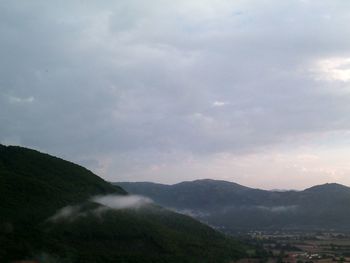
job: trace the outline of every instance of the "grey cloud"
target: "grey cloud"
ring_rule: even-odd
[[[108,195],[104,195],[106,196],[97,196],[91,199],[95,202],[105,206],[111,209],[117,209],[115,210],[126,209],[137,209],[151,204],[154,202],[149,198],[145,197],[136,195],[122,196]]]
[[[102,196],[96,196],[91,198],[92,202],[102,205],[94,208],[90,208],[85,205],[72,205],[66,206],[60,209],[52,216],[47,220],[53,222],[58,222],[62,220],[72,222],[80,218],[91,216],[95,216],[99,217],[105,212],[109,210],[114,210],[131,209],[135,210],[148,206],[146,205],[154,204],[152,200],[146,197],[135,195],[122,196],[112,195],[106,195]]]
[[[68,206],[64,207],[58,211],[52,216],[48,219],[48,221],[55,222],[57,222],[61,220],[68,220],[72,222],[79,218],[88,216],[87,215],[87,213],[81,211],[81,207],[76,205],[77,206]]]
[[[350,129],[349,93],[334,91],[348,89],[348,83],[320,81],[309,71],[315,60],[326,58],[350,56],[350,39],[348,9],[350,4],[345,1],[263,1],[216,2],[205,1],[201,4],[196,1],[155,1],[151,4],[144,1],[109,1],[97,2],[64,1],[58,5],[42,1],[27,3],[20,1],[2,2],[0,10],[1,55],[0,70],[0,142],[13,141],[81,162],[88,160],[92,168],[101,169],[100,159],[115,159],[108,175],[128,173],[134,169],[134,165],[146,166],[156,162],[160,158],[168,158],[175,161],[184,153],[207,155],[224,151],[240,154],[282,143],[291,138],[296,141],[306,134]],[[212,107],[214,102],[228,103],[223,107]]]

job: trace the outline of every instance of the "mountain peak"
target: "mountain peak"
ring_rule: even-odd
[[[189,181],[185,181],[174,185],[180,186],[178,185],[199,185],[216,186],[224,186],[232,188],[248,189],[250,188],[236,183],[222,180],[208,179],[196,179],[198,180]]]
[[[314,191],[312,192],[321,191],[350,191],[350,188],[341,184],[335,183],[325,183],[325,184],[313,186],[304,190],[305,191]]]

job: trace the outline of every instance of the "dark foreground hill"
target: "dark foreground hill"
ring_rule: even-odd
[[[140,206],[116,207],[115,202],[130,197],[122,188],[109,184],[85,168],[52,156],[28,149],[19,147],[7,147],[0,145],[0,262],[12,262],[16,260],[36,260],[40,262],[172,262],[229,262],[243,254],[243,249],[238,243],[191,218],[168,211],[151,203],[146,203]],[[98,201],[94,196],[107,196],[110,200],[111,204]]]
[[[328,184],[316,186],[302,191],[268,191],[246,187],[231,182],[212,180],[198,180],[190,182],[184,182],[173,185],[165,185],[145,182],[135,183],[119,183],[123,188],[132,193],[148,196],[162,205],[191,215],[201,220],[230,231],[253,230],[333,230],[350,231],[350,188],[339,184]]]

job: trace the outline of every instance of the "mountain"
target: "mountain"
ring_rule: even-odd
[[[146,182],[122,182],[118,184],[131,193],[140,194],[151,198],[161,205],[192,216],[211,225],[223,229],[228,232],[235,231],[260,230],[329,230],[333,229],[350,231],[350,188],[339,184],[327,184],[316,186],[300,191],[269,191],[251,188],[234,183],[223,181],[205,179],[171,185],[165,185]]]
[[[243,255],[245,250],[238,242],[187,216],[172,212],[150,202],[146,198],[133,197],[120,187],[112,185],[81,166],[37,151],[20,147],[0,145],[0,262],[13,262],[17,260],[36,260],[35,262],[159,262],[229,262]]]
[[[235,204],[248,204],[253,202],[252,197],[264,194],[264,191],[253,189],[229,182],[206,179],[204,180],[198,180],[190,182],[183,182],[173,185],[165,185],[146,182],[134,183],[120,182],[119,184],[132,193],[135,193],[147,196],[164,205],[180,209],[214,209],[218,206],[229,206]],[[249,192],[252,194],[245,194]]]

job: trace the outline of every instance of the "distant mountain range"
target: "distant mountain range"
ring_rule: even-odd
[[[191,218],[165,209],[143,199],[131,196],[121,187],[110,184],[83,167],[61,159],[26,148],[0,145],[0,262],[64,262],[68,263],[81,262],[92,263],[125,262],[156,262],[170,263],[181,262],[205,262],[209,263],[230,262],[244,254],[243,246],[234,240]],[[138,200],[145,201],[138,205]]]
[[[148,196],[161,205],[192,216],[226,231],[269,230],[335,230],[350,231],[350,187],[334,183],[315,186],[301,191],[270,191],[251,188],[234,183],[225,181],[206,179],[180,183],[172,185],[166,185],[147,182],[123,182],[115,183],[131,193]]]

